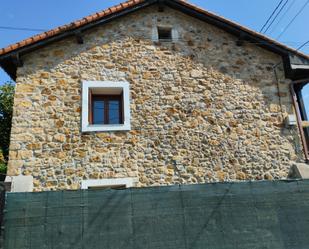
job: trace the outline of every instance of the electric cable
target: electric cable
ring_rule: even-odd
[[[298,47],[296,51],[297,51],[308,45],[309,45],[309,40],[304,43],[299,47]]]
[[[5,30],[12,30],[27,31],[32,31],[37,32],[35,31],[43,32],[48,30],[40,29],[31,28],[17,27],[1,26],[0,25],[0,29]]]
[[[278,4],[275,9],[270,16],[261,29],[260,32],[264,31],[263,30],[269,22],[273,16],[276,12],[277,10],[281,5],[283,1],[284,0],[281,0]]]
[[[267,32],[274,22],[278,17],[281,13],[289,1],[290,0],[286,0],[285,2],[277,13],[273,20],[271,22],[263,33],[266,34],[264,33],[268,33]]]
[[[302,12],[308,4],[309,2],[309,0],[307,0],[305,4],[302,7],[293,18],[283,30],[278,36],[276,39],[277,40],[284,34],[295,20]]]
[[[284,13],[280,18],[278,22],[274,25],[272,29],[269,33],[270,34],[272,34],[274,31],[278,26],[290,10],[295,4],[296,2],[296,0],[293,0],[293,1],[288,7]]]

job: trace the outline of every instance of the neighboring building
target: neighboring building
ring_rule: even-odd
[[[281,179],[287,178],[292,164],[305,162],[308,158],[306,138],[307,134],[304,111],[301,104],[301,89],[309,77],[309,57],[268,38],[183,1],[171,0],[132,0],[70,24],[41,34],[0,50],[0,65],[16,82],[16,89],[8,171],[13,180],[13,191],[36,191],[114,186],[119,187],[165,185],[244,180]],[[291,99],[290,87],[294,95]]]

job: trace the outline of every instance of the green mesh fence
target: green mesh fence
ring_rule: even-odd
[[[69,249],[92,249],[118,249],[122,248],[131,249],[230,249],[309,249],[309,181],[276,181],[269,182],[210,184],[184,186],[158,187],[139,189],[111,190],[68,191],[33,193],[8,193],[6,199],[6,207],[4,219],[4,249]]]

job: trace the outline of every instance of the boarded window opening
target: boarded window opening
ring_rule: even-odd
[[[126,189],[126,185],[110,185],[106,186],[94,186],[88,187],[88,189],[95,190],[102,190],[106,189],[121,190]]]
[[[158,36],[159,40],[167,41],[171,41],[172,39],[172,29],[167,27],[158,27]]]

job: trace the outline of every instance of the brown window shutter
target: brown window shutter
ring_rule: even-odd
[[[92,124],[93,123],[93,119],[92,106],[92,92],[90,88],[88,94],[89,94],[88,99],[88,118],[89,124]]]

